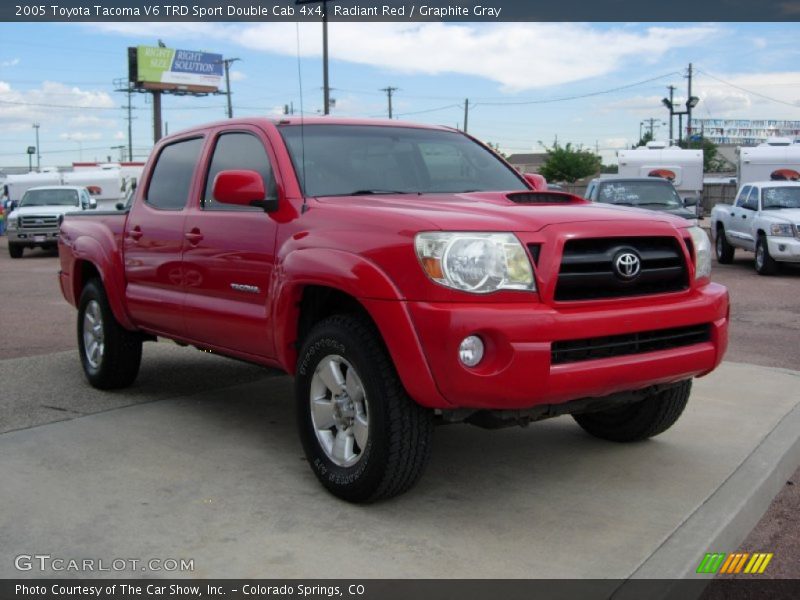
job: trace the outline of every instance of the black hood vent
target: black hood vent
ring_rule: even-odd
[[[534,191],[514,192],[507,194],[506,198],[517,204],[580,204],[584,203],[583,199],[577,197],[567,193],[544,191],[540,192]]]

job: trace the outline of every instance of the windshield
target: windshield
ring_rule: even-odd
[[[648,181],[626,181],[601,183],[598,195],[598,201],[604,203],[646,207],[678,208],[682,206],[680,198],[672,185],[663,181]]]
[[[77,190],[57,189],[47,189],[45,190],[30,190],[25,193],[20,203],[20,207],[39,206],[79,206],[79,200]]]
[[[762,189],[762,206],[764,210],[773,209],[796,208],[800,208],[800,186],[796,187],[790,187],[771,187]]]
[[[509,167],[489,151],[469,138],[456,132],[404,127],[337,125],[305,125],[280,126],[280,131],[289,150],[305,194],[312,196],[325,196],[394,193],[459,193],[475,191],[505,191],[529,189],[522,179]]]

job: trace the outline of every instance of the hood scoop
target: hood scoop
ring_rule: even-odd
[[[507,199],[515,203],[520,204],[558,205],[571,204],[586,204],[587,201],[577,196],[568,193],[549,191],[524,191],[522,192],[513,192],[506,195]]]

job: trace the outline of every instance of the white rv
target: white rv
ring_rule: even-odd
[[[683,149],[677,146],[672,146],[662,141],[651,141],[645,147],[641,146],[631,150],[621,150],[617,152],[619,167],[619,177],[660,177],[671,181],[681,197],[689,197],[698,199],[702,196],[703,182],[703,151],[698,149]]]
[[[774,137],[767,140],[767,142],[754,147],[743,147],[739,150],[738,171],[738,184],[740,188],[746,184],[767,181],[800,181],[800,144],[794,144],[791,139]]]

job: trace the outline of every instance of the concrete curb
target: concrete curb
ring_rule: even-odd
[[[710,580],[713,576],[696,574],[696,567],[705,552],[733,552],[756,525],[785,483],[800,463],[800,405],[797,405],[784,417],[722,485],[669,536],[631,575],[630,579],[686,579]],[[615,599],[631,598],[632,586],[626,582],[613,594]],[[798,376],[796,372],[780,370]]]

